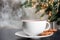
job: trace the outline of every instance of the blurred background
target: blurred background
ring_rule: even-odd
[[[23,20],[23,19],[31,19],[31,20],[48,20],[50,22],[52,27],[57,29],[60,30],[60,0],[51,0],[51,2],[52,4],[49,5],[48,3],[50,3],[50,1],[48,2],[48,0],[40,0],[40,2],[38,0],[37,3],[35,1],[31,3],[36,3],[36,4],[32,4],[32,6],[30,5],[31,4],[30,2],[26,2],[26,0],[0,0],[0,40],[16,40],[17,37],[14,35],[15,32],[22,30],[22,25],[24,24],[22,22],[21,20]],[[54,8],[56,8],[56,10]],[[35,11],[37,11],[36,13]],[[29,4],[30,3],[30,4]],[[39,4],[40,3],[40,4]],[[45,3],[46,3],[46,4]],[[27,5],[28,4],[28,5]],[[38,4],[38,5],[37,4]],[[40,6],[39,6],[40,5]],[[45,5],[45,6],[44,5]],[[35,8],[36,7],[36,8]]]

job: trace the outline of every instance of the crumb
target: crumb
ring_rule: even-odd
[[[43,36],[48,35],[57,31],[56,29],[50,29],[48,30],[43,32],[43,33],[37,35],[39,36]]]

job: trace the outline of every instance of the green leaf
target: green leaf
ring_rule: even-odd
[[[54,6],[59,2],[54,2],[53,5]]]
[[[53,9],[52,11],[52,15],[55,15],[56,14],[56,10]]]
[[[40,17],[42,17],[46,14],[44,12]]]
[[[45,12],[52,11],[52,7],[53,8],[51,5],[49,5]]]
[[[28,4],[28,7],[32,7],[32,0],[30,0]]]
[[[28,1],[25,1],[22,5],[22,6],[27,7]]]
[[[44,2],[44,0],[39,0],[42,2]]]
[[[53,22],[51,21],[56,21],[57,19],[57,18],[56,14],[55,14],[51,16],[50,21]]]
[[[32,7],[32,1],[30,0],[28,4],[28,1],[24,2],[22,5],[25,7]]]
[[[25,5],[29,2],[27,1],[22,4],[23,5]]]
[[[40,11],[41,8],[40,5],[37,5],[36,8],[36,12],[35,12],[36,14],[39,10]]]

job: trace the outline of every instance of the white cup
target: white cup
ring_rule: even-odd
[[[35,36],[43,32],[44,31],[51,29],[50,28],[50,23],[46,21],[41,21],[29,20],[22,20],[23,22],[24,27],[23,25],[23,31],[27,34],[33,36]],[[47,24],[48,24],[48,25],[47,26]]]

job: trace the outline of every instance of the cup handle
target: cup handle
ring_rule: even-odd
[[[50,24],[51,23],[47,22],[48,26],[47,25],[45,31],[49,30],[50,28]]]

